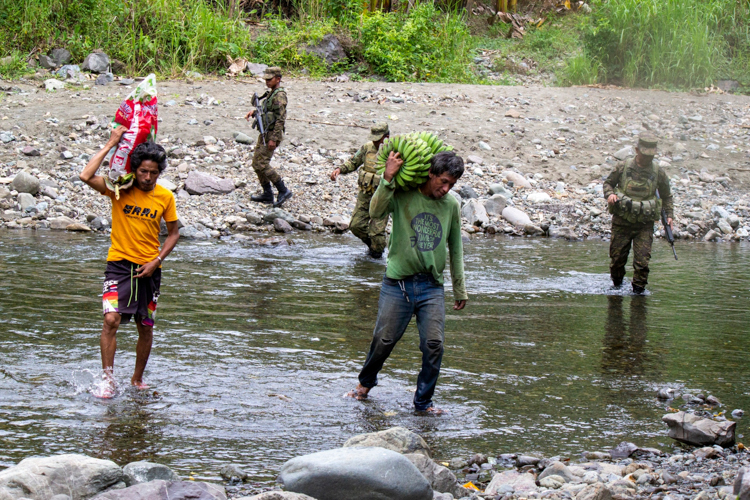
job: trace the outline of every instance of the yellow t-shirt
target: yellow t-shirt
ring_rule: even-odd
[[[157,184],[152,191],[146,192],[139,189],[135,186],[125,191],[120,191],[120,199],[116,200],[114,192],[107,190],[104,195],[110,197],[112,204],[112,220],[111,243],[107,258],[108,261],[127,260],[137,264],[145,264],[154,260],[159,254],[160,240],[159,242],[160,223],[162,218],[167,222],[178,221],[173,193]]]

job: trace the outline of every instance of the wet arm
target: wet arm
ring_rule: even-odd
[[[461,235],[460,216],[458,206],[456,205],[452,219],[447,241],[449,250],[450,268],[454,297],[455,301],[469,300],[465,287],[463,255],[463,251]]]

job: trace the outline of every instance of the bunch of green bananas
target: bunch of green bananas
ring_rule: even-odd
[[[379,174],[383,175],[388,157],[391,152],[398,152],[404,162],[401,168],[394,178],[397,187],[406,190],[418,187],[428,179],[431,158],[436,154],[443,151],[448,151],[453,148],[448,146],[434,134],[425,131],[395,136],[386,140],[382,145],[379,151],[376,166]]]

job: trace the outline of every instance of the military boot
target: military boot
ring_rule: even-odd
[[[288,189],[285,185],[283,180],[279,180],[275,185],[278,191],[277,199],[275,203],[273,203],[273,207],[280,207],[285,201],[293,196],[292,191]],[[270,185],[269,188],[270,191]]]
[[[632,285],[633,293],[636,294],[641,295],[645,293],[645,287],[640,286],[635,284]]]
[[[268,182],[262,185],[263,190],[262,194],[256,195],[252,195],[250,199],[254,202],[257,202],[269,204],[274,204],[274,199],[271,182]]]

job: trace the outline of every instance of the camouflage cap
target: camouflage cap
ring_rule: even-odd
[[[369,139],[374,142],[382,139],[384,136],[389,134],[389,128],[387,122],[381,122],[375,124],[371,129],[371,134]]]
[[[280,67],[269,67],[267,68],[266,68],[263,75],[265,80],[269,80],[275,77],[282,77],[282,72]]]
[[[637,147],[641,153],[646,156],[655,156],[656,152],[658,139],[654,134],[650,133],[645,133],[641,135],[640,134]]]

